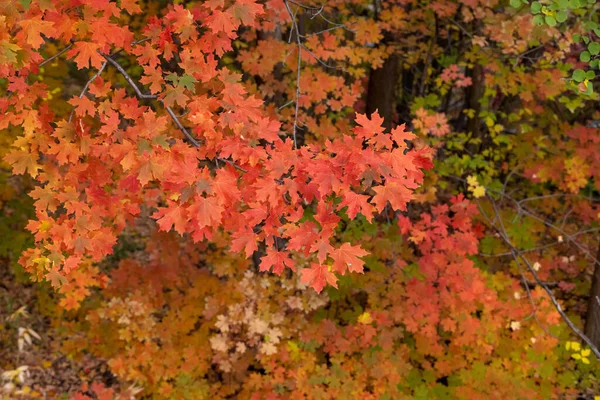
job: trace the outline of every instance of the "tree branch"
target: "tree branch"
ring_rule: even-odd
[[[294,148],[297,149],[297,134],[298,126],[299,104],[299,100],[301,95],[300,84],[301,72],[302,48],[301,35],[296,19],[296,14],[292,12],[288,0],[284,0],[284,4],[289,15],[292,21],[292,28],[291,28],[289,41],[291,41],[294,30],[296,31],[297,57],[297,72],[296,76],[295,105],[295,111],[293,127],[293,134]]]
[[[495,225],[494,228],[503,238],[506,243],[510,248],[516,262],[519,263],[519,258],[523,261],[528,268],[530,273],[533,275],[536,283],[544,289],[552,303],[563,319],[572,331],[584,341],[590,348],[596,357],[600,360],[600,351],[588,337],[578,328],[574,324],[566,314],[558,301],[553,294],[553,293],[546,283],[541,280],[530,262],[512,243],[508,237],[500,217],[500,223],[501,229],[498,229]],[[495,212],[498,214],[497,206],[494,200],[490,199],[494,207]]]
[[[69,44],[69,45],[59,52],[45,60],[41,62],[38,66],[39,67],[41,67],[46,64],[50,62],[56,58],[59,57],[70,49],[73,45],[74,44]]]
[[[117,61],[113,59],[108,55],[102,54],[105,59],[119,71],[135,92],[139,99],[158,99],[164,105],[167,112],[175,123],[179,129],[192,144],[196,147],[200,147],[201,143],[190,134],[170,107],[165,105],[163,99],[159,99],[157,95],[151,95],[142,93],[142,92],[137,85],[121,65]]]

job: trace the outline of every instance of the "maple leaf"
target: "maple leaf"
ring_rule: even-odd
[[[75,56],[74,60],[80,70],[81,69],[90,67],[96,68],[100,68],[103,64],[105,60],[98,52],[100,47],[97,43],[78,41],[73,44],[73,48],[67,53],[70,58]]]
[[[234,17],[231,12],[224,12],[220,10],[214,10],[211,15],[206,21],[205,24],[215,33],[221,32],[225,32],[230,39],[234,39],[238,36],[234,31],[238,28],[239,24],[235,22]]]
[[[44,43],[44,39],[40,36],[43,35],[49,37],[54,37],[56,33],[53,22],[47,21],[43,21],[41,16],[37,14],[37,16],[19,21],[18,24],[21,26],[26,37],[26,42],[35,49],[39,48]]]
[[[363,257],[369,254],[368,252],[364,250],[359,246],[353,246],[348,243],[344,243],[339,247],[329,254],[334,261],[333,265],[337,272],[344,275],[347,267],[350,272],[354,272],[363,273],[364,261],[357,257]]]
[[[393,139],[399,147],[401,149],[405,149],[407,146],[405,142],[410,141],[416,137],[412,132],[406,131],[405,123],[396,127],[391,131],[391,135]]]
[[[384,209],[388,201],[393,209],[402,211],[406,210],[406,205],[412,198],[412,193],[405,185],[398,181],[389,179],[384,185],[373,187],[373,189],[376,193],[372,200],[379,212],[383,212]]]
[[[150,92],[154,94],[160,93],[164,84],[164,80],[160,68],[155,68],[148,66],[144,66],[144,75],[140,78],[140,82],[145,85],[150,85]]]
[[[45,276],[46,280],[51,283],[52,286],[56,289],[60,288],[62,286],[68,282],[64,275],[61,274],[56,267],[51,269],[45,274]]]
[[[253,0],[236,0],[233,4],[227,11],[231,12],[236,19],[242,24],[248,26],[255,26],[255,19],[258,14],[262,14],[264,9],[262,5],[258,4]]]
[[[138,4],[137,3],[138,0],[121,0],[120,2],[121,8],[127,11],[131,15],[142,12],[142,10]]]
[[[243,230],[235,233],[232,237],[233,239],[230,246],[231,251],[236,252],[240,252],[243,248],[248,259],[254,252],[258,250],[257,241],[257,235],[253,231],[249,230]]]
[[[190,98],[183,93],[183,89],[179,87],[175,88],[176,87],[170,87],[165,93],[165,95],[163,99],[164,103],[167,107],[174,107],[176,103],[180,106],[185,107]]]
[[[238,176],[230,169],[225,169],[223,168],[218,170],[214,179],[211,186],[215,194],[219,197],[223,199],[227,199],[230,201],[234,201],[240,198],[240,192],[237,186]]]
[[[332,273],[329,266],[317,263],[311,263],[310,268],[306,268],[301,270],[301,282],[311,287],[319,294],[327,284],[337,288],[337,281],[338,279],[335,274]]]
[[[205,227],[218,225],[221,221],[224,209],[220,203],[219,198],[212,196],[206,198],[202,197],[196,198],[195,202],[188,209],[189,214],[197,223],[197,227],[201,229]]]
[[[326,260],[328,254],[329,254],[333,251],[333,247],[330,244],[329,239],[329,235],[321,235],[317,240],[310,248],[310,252],[317,252],[317,258],[321,264]]]
[[[142,164],[138,173],[138,179],[142,185],[146,185],[150,181],[154,179],[160,179],[164,171],[164,166],[162,166],[155,160],[151,159]]]
[[[360,137],[364,139],[368,139],[373,137],[384,132],[383,122],[384,122],[383,118],[379,114],[377,110],[371,114],[370,119],[364,114],[357,113],[355,117],[355,121],[359,126],[354,128],[355,133]]]
[[[151,216],[156,219],[160,229],[169,232],[174,225],[176,231],[181,235],[185,232],[185,228],[187,224],[186,210],[182,208],[179,204],[173,201],[168,201],[168,207],[160,209]]]
[[[212,10],[215,10],[219,8],[223,8],[224,6],[224,0],[208,0],[203,3],[203,6],[207,7]]]
[[[68,103],[76,107],[76,116],[83,117],[87,115],[94,117],[96,114],[96,107],[95,103],[86,97],[81,97],[77,96],[70,99]]]
[[[355,219],[356,215],[360,212],[368,220],[366,221],[372,222],[373,218],[374,207],[368,202],[369,196],[357,194],[352,191],[346,191],[342,193],[342,201],[339,205],[340,209],[347,206],[348,208],[346,212],[350,219]]]
[[[289,257],[289,252],[280,251],[269,249],[266,255],[261,258],[260,271],[269,271],[272,267],[274,273],[280,276],[286,266],[293,270],[295,270],[292,260]]]
[[[42,167],[37,163],[38,159],[34,155],[29,152],[20,150],[13,150],[4,157],[5,161],[12,165],[14,174],[22,174],[27,173],[31,176],[35,178]]]

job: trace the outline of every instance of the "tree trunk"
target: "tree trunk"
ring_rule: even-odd
[[[384,62],[381,68],[371,70],[369,78],[367,96],[366,107],[367,115],[370,115],[376,111],[384,118],[384,127],[390,130],[393,124],[393,116],[395,108],[396,87],[396,83],[398,79],[398,56],[392,53]]]
[[[479,138],[481,135],[481,118],[479,115],[481,111],[481,105],[480,101],[483,96],[484,89],[483,74],[483,67],[479,64],[475,64],[470,74],[469,74],[472,80],[472,84],[467,91],[467,107],[474,110],[474,117],[469,119],[467,127],[468,131],[472,134],[474,138]]]
[[[585,328],[585,335],[593,342],[596,347],[600,347],[600,266],[598,263],[594,263],[594,272],[592,278],[592,285],[588,302],[588,307]],[[600,259],[600,246],[596,258],[596,259]]]

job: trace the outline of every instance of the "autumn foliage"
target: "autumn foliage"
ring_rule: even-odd
[[[90,355],[107,363],[111,380],[82,377],[83,387],[62,394],[68,398],[253,399],[590,398],[600,393],[597,356],[600,345],[600,267],[598,259],[600,136],[593,82],[595,47],[582,48],[578,42],[596,42],[600,30],[582,19],[594,2],[469,0],[312,1],[270,0],[147,1],[135,0],[0,0],[0,121],[3,169],[0,179],[0,257],[13,274],[39,283],[39,311],[48,318],[55,352],[77,359]],[[0,362],[7,395],[42,397],[19,365]],[[17,327],[21,318],[11,310],[9,329],[18,328],[19,352],[34,344],[36,331]]]

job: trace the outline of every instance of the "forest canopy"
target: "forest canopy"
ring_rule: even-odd
[[[0,399],[77,399],[600,399],[600,111],[595,84],[600,62],[600,31],[596,0],[174,0],[0,0]]]

